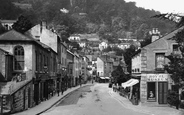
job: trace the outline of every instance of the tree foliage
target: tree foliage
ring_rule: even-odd
[[[122,65],[118,65],[116,69],[111,73],[111,75],[113,78],[115,83],[121,84],[121,83],[126,81],[127,79],[127,78],[121,66]]]
[[[0,34],[2,34],[6,32],[6,30],[0,22]]]
[[[15,6],[12,2],[12,0],[0,0],[0,18],[6,20],[8,20],[17,19],[19,15],[23,13],[23,11],[19,8]]]
[[[132,45],[127,49],[125,50],[123,54],[125,62],[127,66],[127,70],[130,74],[131,73],[131,69],[132,71],[131,66],[131,62],[132,56],[136,51],[136,49],[134,45]]]
[[[156,14],[161,14],[153,10],[147,10],[143,8],[137,8],[135,2],[128,2],[128,3],[123,0],[87,0],[87,2],[79,0],[72,4],[69,2],[72,0],[12,0],[15,2],[19,2],[28,3],[32,5],[32,9],[23,12],[22,14],[30,19],[32,23],[36,24],[43,20],[47,21],[48,24],[54,22],[54,27],[59,28],[60,33],[62,33],[64,38],[67,38],[69,34],[76,33],[98,33],[101,38],[106,39],[111,43],[115,43],[119,42],[117,38],[126,38],[131,37],[140,39],[145,38],[146,33],[153,28],[158,28],[161,33],[166,33],[170,32],[173,26],[173,23],[168,23],[164,21],[153,18],[149,18]],[[3,0],[0,9],[6,6],[8,10],[3,10],[5,9],[0,10],[0,15],[2,18],[1,14],[7,19],[16,19],[16,16],[21,14],[12,4],[6,4]],[[68,14],[64,14],[59,10],[64,8],[70,11]],[[78,13],[85,11],[88,15],[82,16]],[[9,3],[11,0],[5,1]],[[7,11],[4,13],[2,12]],[[130,33],[130,35],[127,34]]]
[[[22,15],[18,18],[18,19],[12,26],[13,29],[19,32],[23,33],[27,31],[28,30],[33,27],[33,25],[30,20],[26,17]]]

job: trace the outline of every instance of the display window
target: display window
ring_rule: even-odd
[[[157,83],[153,82],[147,82],[147,100],[150,101],[156,101],[156,85],[155,84]]]

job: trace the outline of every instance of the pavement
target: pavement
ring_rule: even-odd
[[[29,110],[27,110],[13,114],[11,115],[38,115],[50,109],[51,108],[60,101],[64,98],[70,93],[80,88],[80,86],[75,86],[77,87],[73,87],[66,90],[63,94],[62,96],[60,92],[60,96],[57,95],[57,94],[53,96],[53,97],[48,100],[41,102],[40,104],[28,109]],[[88,83],[86,84],[82,84],[81,88],[82,87],[88,85],[93,85],[92,83]]]
[[[184,109],[180,109],[178,110],[174,108],[167,106],[162,107],[158,106],[147,106],[139,104],[140,105],[133,105],[127,98],[120,96],[118,92],[114,92],[114,91],[110,89],[109,92],[109,93],[111,96],[112,97],[115,99],[124,107],[131,110],[143,113],[150,115],[184,115]]]
[[[184,115],[184,110],[182,109],[176,110],[178,109],[173,108],[168,106],[169,107],[156,107],[142,106],[141,104],[137,105],[133,105],[128,99],[119,95],[119,93],[115,92],[112,91],[112,87],[110,90],[109,88],[109,93],[111,97],[112,97],[116,100],[124,107],[131,110],[139,112],[148,114],[149,115]],[[64,95],[57,96],[57,94],[48,100],[40,103],[41,104],[37,105],[36,106],[24,111],[13,114],[14,115],[38,115],[48,110],[54,106],[56,104],[63,99],[70,93],[81,87],[79,86],[77,86],[66,90],[63,94]],[[88,83],[87,84],[83,84],[82,87],[88,85],[93,85],[95,84]]]

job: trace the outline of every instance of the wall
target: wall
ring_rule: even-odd
[[[30,97],[33,97],[33,91],[32,93],[33,88],[32,86],[32,82],[29,82],[26,86],[22,88],[13,94],[12,95],[13,100],[11,110],[12,113],[21,111],[25,109],[27,109],[32,106],[33,102],[33,98]]]
[[[132,73],[136,73],[140,73],[141,71],[141,53],[140,53],[136,55],[132,58]],[[136,68],[136,70],[139,69],[139,72],[136,71],[136,72],[135,71]]]
[[[99,76],[104,76],[104,63],[98,56],[97,61],[97,76],[98,74],[99,72]]]
[[[5,56],[4,51],[0,50],[0,82],[4,81],[6,76],[5,71]]]
[[[174,40],[169,40],[169,38],[170,38],[174,35],[175,31],[167,35],[160,39],[159,39],[152,43],[144,47],[141,51],[141,53],[145,52],[146,60],[145,60],[147,65],[146,67],[146,71],[154,71],[155,69],[155,54],[158,53],[165,53],[166,56],[171,54],[172,52],[172,45],[176,43],[175,42]],[[166,57],[165,60],[166,65],[169,61]]]
[[[34,73],[32,73],[33,65],[33,64],[35,60],[33,58],[34,55],[33,52],[34,51],[36,50],[33,50],[33,46],[29,44],[30,45],[26,44],[22,44],[18,43],[16,44],[0,44],[0,48],[6,51],[12,53],[10,54],[14,54],[13,50],[14,52],[14,47],[18,45],[22,46],[24,49],[25,55],[24,53],[25,57],[24,56],[25,60],[25,66],[29,72],[30,70],[32,74],[31,73],[31,75],[25,75],[27,76],[27,80],[31,80],[32,79],[32,75]]]

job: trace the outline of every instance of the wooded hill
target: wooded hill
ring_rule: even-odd
[[[127,38],[127,37],[140,39],[144,39],[148,38],[148,32],[154,28],[158,28],[161,34],[165,34],[173,30],[175,26],[172,22],[168,22],[153,18],[149,18],[159,13],[158,11],[150,10],[142,8],[136,7],[136,2],[128,2],[128,3],[123,0],[1,0],[0,9],[0,15],[1,19],[15,19],[21,14],[27,15],[33,23],[37,23],[41,20],[46,20],[50,25],[55,27],[59,31],[63,31],[63,29],[70,34],[75,33],[98,33],[102,39],[104,38],[111,42],[117,42],[119,38]],[[21,10],[12,4],[7,4],[12,2],[16,2],[24,4],[27,3],[32,5],[32,9],[26,10]],[[69,10],[69,14],[63,14],[59,9],[65,8]],[[80,13],[86,13],[86,15],[80,15]]]

